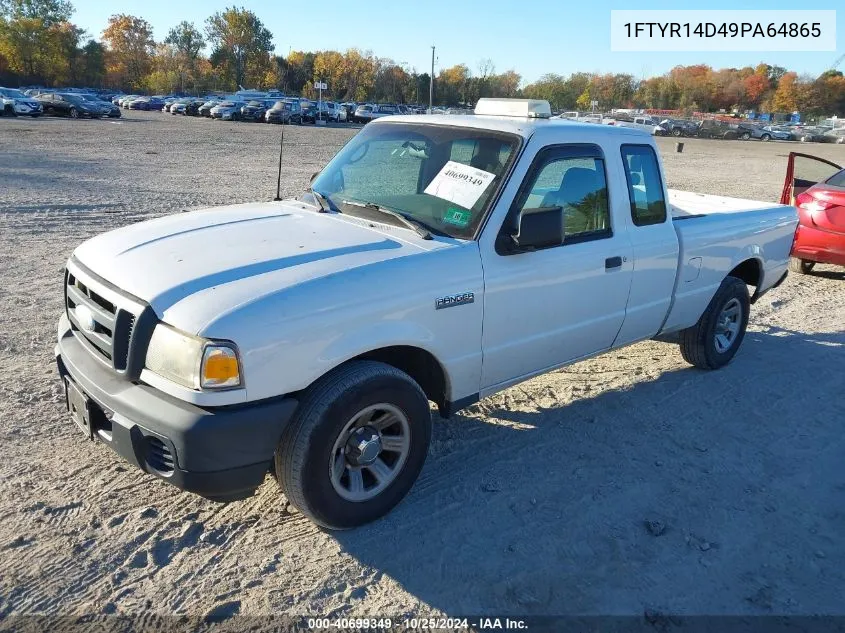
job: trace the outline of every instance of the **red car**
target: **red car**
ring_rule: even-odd
[[[789,265],[790,270],[805,274],[810,272],[816,263],[823,263],[845,266],[845,169],[825,159],[805,154],[790,152],[786,177],[780,203],[794,205],[798,208],[799,221],[793,243]]]

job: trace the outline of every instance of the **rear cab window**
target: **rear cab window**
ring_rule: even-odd
[[[667,217],[666,204],[659,165],[654,149],[649,145],[621,145],[621,151],[622,161],[627,183],[631,210],[631,214],[634,225],[639,227],[665,223]]]

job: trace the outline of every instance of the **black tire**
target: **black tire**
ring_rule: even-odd
[[[349,529],[371,522],[385,515],[403,499],[416,480],[425,460],[431,435],[431,416],[427,398],[418,384],[405,373],[389,365],[371,361],[352,361],[323,377],[307,390],[293,418],[283,434],[275,455],[275,470],[279,484],[291,503],[317,524],[330,529]],[[380,493],[367,501],[348,501],[340,495],[332,484],[328,466],[335,443],[347,423],[359,412],[367,407],[379,403],[387,403],[402,411],[409,421],[410,437],[408,454],[395,479]]]
[[[69,115],[70,117],[75,119],[79,118],[79,113],[78,111],[75,107],[71,107],[69,111]]]
[[[768,134],[763,134],[760,140],[764,142],[768,142],[771,140],[771,136]]]
[[[815,264],[815,262],[794,257],[790,257],[788,267],[790,271],[800,274],[809,274],[812,270]]]
[[[16,117],[17,113],[15,112],[14,108],[11,104],[7,104],[4,108],[3,111],[3,115],[5,116]]]
[[[680,137],[682,134],[682,132],[680,128],[673,128],[672,131],[672,136],[676,137]]]
[[[680,332],[679,343],[682,356],[690,364],[701,369],[718,369],[731,361],[742,344],[749,319],[750,304],[747,286],[742,280],[729,276],[724,280],[699,320],[695,325]],[[717,349],[716,338],[718,319],[725,307],[735,299],[741,307],[741,314],[738,321],[739,328],[729,347],[721,352]]]
[[[742,140],[748,140],[751,138],[751,134],[748,132],[744,132],[741,137]]]

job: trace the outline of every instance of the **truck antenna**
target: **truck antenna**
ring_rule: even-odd
[[[284,136],[284,129],[285,125],[283,120],[282,125],[280,144],[279,158],[278,167],[277,184],[276,195],[273,201],[281,201],[280,192],[280,187],[282,167],[282,159]]]

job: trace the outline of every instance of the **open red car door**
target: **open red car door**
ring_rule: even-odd
[[[803,153],[789,152],[787,170],[780,200],[781,204],[794,205],[796,197],[814,185],[826,180],[842,169],[839,165],[825,159]]]

